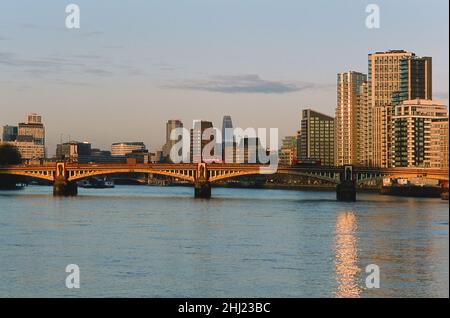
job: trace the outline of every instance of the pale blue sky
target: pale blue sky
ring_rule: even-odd
[[[392,49],[403,49],[433,58],[434,96],[448,103],[449,33],[448,0],[386,0],[382,1],[340,0],[187,0],[181,1],[115,0],[31,1],[0,1],[0,125],[18,123],[27,111],[43,114],[47,130],[48,148],[50,155],[60,137],[91,141],[96,146],[108,149],[112,142],[124,140],[143,140],[153,150],[164,143],[165,120],[176,117],[189,126],[193,119],[209,119],[220,127],[223,114],[231,115],[235,124],[244,127],[278,127],[281,135],[293,135],[299,127],[300,109],[310,107],[332,115],[336,102],[336,72],[351,70],[367,72],[367,53]],[[65,5],[75,3],[81,7],[81,30],[65,29]],[[366,7],[368,3],[377,3],[381,9],[381,29],[371,31],[365,27]]]

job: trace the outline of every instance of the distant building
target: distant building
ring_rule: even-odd
[[[283,138],[281,148],[279,154],[279,164],[282,165],[290,165],[294,164],[297,157],[297,137],[295,136],[285,136],[287,137]]]
[[[87,163],[91,161],[91,144],[87,142],[82,142],[73,141],[57,145],[56,154],[56,160],[67,160],[70,162]]]
[[[157,163],[161,162],[162,158],[163,160],[163,155],[162,151],[158,151],[154,152],[153,154],[153,152],[149,154],[150,156],[150,163]]]
[[[300,143],[298,151],[298,160],[320,160],[321,164],[324,165],[330,166],[334,165],[334,118],[309,109],[306,109],[302,111]]]
[[[36,162],[44,160],[46,156],[45,153],[45,147],[42,147],[44,146],[36,144],[34,141],[24,140],[29,138],[25,138],[20,141],[18,140],[11,142],[5,142],[16,147],[18,147],[17,148],[21,155],[22,159],[25,163],[29,163]]]
[[[128,154],[134,152],[132,151],[141,150],[145,150],[146,148],[145,144],[142,142],[120,142],[118,143],[113,143],[111,147],[111,152],[112,156],[117,157],[124,157]]]
[[[227,115],[223,117],[222,130],[222,160],[225,162],[229,163],[233,163],[234,157],[234,149],[235,147],[234,142],[235,144],[234,138],[232,133],[227,139],[227,135],[226,133],[227,129],[232,129],[233,127],[231,116]]]
[[[126,161],[126,157],[124,156],[112,156],[111,152],[110,151],[102,150],[96,148],[92,148],[91,150],[91,154],[90,161],[88,162],[95,163],[125,163]]]
[[[29,163],[35,161],[40,161],[44,160],[46,156],[45,147],[45,128],[42,122],[42,117],[39,115],[34,113],[25,115],[25,123],[19,123],[17,127],[13,126],[5,126],[3,130],[3,134],[2,138],[4,143],[10,144],[16,147],[20,153],[24,162]]]
[[[269,155],[267,151],[263,146],[261,142],[259,137],[244,137],[234,143],[234,148],[233,155],[234,163],[243,163],[250,164],[254,163],[257,164],[264,163],[261,157],[261,153],[267,156]]]
[[[209,121],[199,120],[194,120],[193,124],[193,128],[191,131],[191,162],[196,163],[205,162],[205,159],[202,154],[203,150],[207,144],[211,142],[212,138],[208,140],[203,140],[202,138],[204,131],[210,128],[213,128],[213,124]],[[213,150],[210,155],[212,156],[215,154]]]
[[[369,155],[370,153],[369,132],[370,128],[369,123],[369,115],[367,99],[367,75],[360,73],[351,71],[337,74],[337,105],[335,115],[335,166],[351,165],[370,166],[370,161]]]
[[[35,144],[45,147],[45,130],[44,126],[42,122],[42,118],[40,115],[34,114],[27,114],[25,119],[25,123],[19,123],[18,128],[18,137],[23,136],[31,136]]]
[[[147,164],[151,162],[151,155],[148,150],[135,150],[130,153],[126,154],[126,159],[134,159],[136,163],[141,164]]]
[[[11,126],[7,125],[3,127],[2,141],[5,142],[10,142],[15,141],[17,140],[18,132],[18,127],[16,126]]]
[[[397,167],[419,167],[448,168],[448,109],[443,103],[431,100],[416,99],[404,101],[395,107],[394,113],[392,118],[393,122],[393,158],[392,166]]]
[[[181,128],[183,128],[183,123],[179,120],[169,120],[166,124],[166,141],[164,145],[162,150],[162,154],[166,159],[170,161],[170,154],[171,150],[176,143],[181,139],[181,135],[178,140],[172,140],[170,139],[171,133],[174,129]],[[182,149],[181,151],[180,149],[180,155],[181,153]]]

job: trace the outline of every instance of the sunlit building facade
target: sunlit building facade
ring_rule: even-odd
[[[133,152],[133,151],[137,151],[146,150],[146,145],[142,142],[120,142],[118,143],[113,143],[111,147],[111,155],[114,156],[119,156],[123,157]]]
[[[34,113],[25,115],[25,121],[17,125],[19,126],[5,126],[3,130],[3,134],[2,138],[4,143],[10,144],[16,147],[20,153],[23,161],[26,163],[30,163],[40,161],[46,158],[45,139],[45,128],[42,120],[42,116]]]
[[[360,73],[351,71],[337,74],[337,104],[335,116],[335,165],[339,166],[348,165],[355,165],[366,166],[370,165],[369,150],[370,146],[369,139],[369,117],[367,98],[367,75]]]
[[[371,128],[371,157],[373,161],[373,165],[379,167],[391,167],[394,159],[392,157],[392,116],[394,107],[405,100],[410,100],[418,98],[423,99],[432,99],[432,59],[428,57],[419,58],[413,53],[400,50],[392,50],[387,52],[377,52],[368,56],[368,89],[369,117]]]
[[[393,116],[393,161],[392,166],[399,167],[448,168],[448,108],[442,103],[437,101],[416,99],[414,100],[403,101],[400,105],[395,106],[395,110]]]

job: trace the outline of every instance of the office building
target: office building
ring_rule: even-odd
[[[91,144],[87,142],[70,141],[66,143],[58,144],[56,150],[56,160],[65,160],[70,162],[81,163],[83,164],[92,161],[91,154]]]
[[[111,147],[111,152],[112,156],[123,157],[132,152],[138,150],[146,150],[146,145],[142,142],[120,142],[118,143],[113,143]]]
[[[37,161],[41,161],[46,158],[45,145],[45,128],[42,122],[42,117],[37,114],[33,113],[25,115],[25,121],[17,126],[5,126],[3,130],[3,134],[2,138],[4,143],[10,144],[16,147],[20,153],[24,162],[29,163]]]

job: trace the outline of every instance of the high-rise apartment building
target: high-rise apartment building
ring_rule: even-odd
[[[335,165],[340,166],[351,164],[352,165],[368,166],[370,163],[369,156],[370,152],[369,149],[370,145],[369,140],[369,115],[367,99],[367,75],[361,73],[350,71],[352,72],[339,73],[337,77],[337,104],[335,116]]]
[[[393,159],[392,146],[392,119],[393,107],[405,100],[410,100],[418,98],[423,99],[431,99],[432,83],[432,59],[428,57],[419,58],[413,53],[400,50],[392,50],[387,52],[377,52],[368,56],[368,90],[369,118],[371,127],[370,138],[372,144],[370,157],[372,158],[374,166],[383,167],[388,167],[392,166]]]
[[[443,103],[431,100],[416,99],[404,101],[399,105],[395,106],[394,113],[392,117],[393,125],[393,136],[392,141],[394,158],[393,167],[419,167],[448,168],[448,109]]]
[[[330,166],[334,165],[334,118],[309,109],[302,110],[300,141],[298,152],[298,160],[320,160],[321,164]]]
[[[170,159],[170,154],[171,150],[176,143],[181,139],[181,135],[178,140],[171,140],[170,135],[171,137],[171,132],[175,129],[179,128],[183,128],[183,123],[179,120],[168,120],[166,124],[166,141],[162,149],[163,157]],[[180,150],[180,154],[181,152],[183,150]]]

